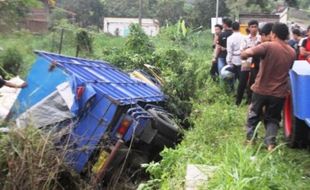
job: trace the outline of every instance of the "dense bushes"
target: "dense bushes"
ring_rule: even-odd
[[[88,53],[93,53],[93,39],[89,34],[87,31],[83,30],[81,31],[79,31],[76,35],[77,52],[76,54],[78,55],[80,51],[84,51]]]
[[[101,57],[105,60],[109,61],[109,62],[118,67],[126,70],[130,70],[142,68],[144,67],[144,64],[148,64],[153,65],[157,58],[154,52],[155,50],[154,45],[149,38],[138,24],[131,24],[129,30],[130,32],[128,37],[126,38],[125,47],[109,48],[103,48],[102,55]]]
[[[130,32],[126,42],[126,46],[128,51],[130,51],[135,54],[150,54],[154,52],[155,48],[153,42],[152,44],[150,40],[148,37],[142,29],[138,24],[132,24],[131,26],[130,24],[129,30]]]
[[[15,75],[19,74],[20,69],[22,64],[23,64],[23,60],[22,56],[20,52],[14,48],[10,48],[6,50],[0,57],[1,66],[0,73],[3,78],[7,79],[11,76],[15,76]]]
[[[138,25],[131,25],[130,29],[130,33],[128,37],[124,48],[114,49],[105,49],[103,57],[117,66],[127,70],[136,69],[143,69],[145,64],[154,65],[160,69],[163,78],[165,82],[163,88],[163,90],[168,97],[168,101],[167,109],[176,115],[181,120],[183,125],[189,125],[187,119],[191,112],[192,108],[191,100],[195,97],[196,92],[203,82],[202,78],[206,78],[206,72],[201,72],[201,60],[193,57],[183,50],[176,44],[172,47],[167,47],[160,49],[155,49],[154,45],[149,38]],[[170,39],[170,32],[166,33],[166,29],[165,32],[159,36],[162,38],[166,38],[174,44],[176,39]],[[187,39],[183,37],[179,45],[186,43]]]

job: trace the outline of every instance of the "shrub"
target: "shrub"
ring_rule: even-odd
[[[116,66],[126,70],[138,69],[142,69],[144,66],[144,64],[149,64],[153,65],[157,58],[156,54],[154,53],[155,49],[154,45],[149,38],[138,24],[132,24],[130,27],[130,33],[126,41],[125,48],[103,49],[104,58]]]
[[[127,50],[130,51],[135,54],[143,54],[141,55],[151,54],[154,52],[155,48],[153,42],[152,44],[149,38],[138,24],[132,24],[129,29],[130,31],[126,44]]]
[[[23,59],[21,54],[17,49],[13,48],[8,48],[3,54],[0,59],[1,59],[1,67],[2,67],[0,72],[2,76],[6,79],[11,76],[13,75],[14,76],[18,74],[23,63]]]
[[[93,41],[92,37],[91,37],[87,31],[83,30],[79,32],[76,35],[77,51],[76,55],[77,54],[78,55],[80,51],[84,51],[88,53],[92,53],[93,51],[92,43]]]

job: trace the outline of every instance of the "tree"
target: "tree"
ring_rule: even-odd
[[[299,0],[298,5],[299,3],[299,8],[306,9],[310,9],[310,1],[308,0]]]
[[[65,1],[63,6],[66,9],[76,13],[76,20],[78,24],[82,27],[85,27],[93,25],[99,27],[103,26],[102,25],[102,20],[104,13],[104,1],[98,0],[72,0],[68,1]]]
[[[106,0],[104,1],[105,9],[105,16],[109,16],[128,17],[138,17],[139,13],[139,0]],[[152,18],[156,16],[156,14],[158,7],[158,0],[143,0],[143,18]]]
[[[275,0],[226,0],[227,7],[229,8],[231,16],[234,18],[238,18],[240,13],[271,13],[273,9],[274,11],[275,5]]]
[[[254,11],[258,13],[262,12],[266,13],[270,13],[275,7],[274,8],[275,2],[275,0],[248,0],[246,4],[249,8],[247,12],[252,12]]]
[[[185,16],[184,5],[186,0],[143,0],[143,18],[157,18],[161,24],[167,23],[165,22],[176,23],[178,19]],[[105,0],[105,16],[129,17],[133,17],[137,18],[139,14],[139,0]]]
[[[105,7],[106,13],[105,11],[105,16],[122,17],[138,17],[139,11],[139,4],[138,0],[107,0],[109,1],[105,1]]]
[[[157,8],[157,12],[156,14],[161,24],[170,22],[171,23],[175,23],[181,18],[185,16],[184,5],[185,5],[185,1],[183,0],[159,0]]]
[[[288,6],[293,7],[298,7],[299,2],[298,1],[298,0],[285,0],[285,2],[286,2]],[[309,3],[309,0],[305,0],[308,1]],[[302,0],[299,0],[300,1]]]
[[[216,16],[216,1],[214,0],[196,0],[192,2],[192,8],[187,11],[190,11],[187,21],[188,19],[192,24],[194,26],[205,26],[210,27],[211,23],[211,18]],[[226,7],[226,5],[225,0],[219,0],[219,16],[221,17],[228,16],[229,11]]]
[[[31,7],[36,7],[40,5],[39,0],[1,0],[0,3],[0,26],[3,26],[1,28],[9,28],[14,27],[19,23],[20,19],[24,17]]]
[[[229,5],[230,15],[232,18],[237,19],[239,18],[239,14],[243,12],[246,12],[244,11],[248,8],[244,5],[247,3],[247,0],[226,0],[226,4]]]

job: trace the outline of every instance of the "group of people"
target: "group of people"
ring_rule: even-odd
[[[289,91],[289,82],[288,73],[294,62],[297,59],[301,60],[310,59],[310,25],[307,30],[306,36],[302,36],[302,32],[295,28],[290,31],[287,25],[282,23],[266,23],[260,26],[258,21],[252,20],[248,22],[247,31],[247,35],[240,34],[240,24],[229,19],[223,19],[223,25],[215,25],[214,51],[210,73],[215,80],[218,77],[227,85],[230,90],[234,90],[236,81],[238,81],[236,92],[236,98],[235,103],[238,107],[241,104],[245,90],[247,92],[246,101],[250,104],[247,118],[246,129],[246,142],[252,144],[256,139],[255,129],[262,118],[266,128],[265,143],[268,150],[273,150],[276,145],[276,139],[277,133],[281,119],[281,113],[285,99]],[[292,32],[292,39],[289,38]]]

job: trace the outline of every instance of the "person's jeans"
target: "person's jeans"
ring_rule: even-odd
[[[223,58],[219,57],[218,60],[217,64],[219,76],[221,74],[221,70],[226,64],[226,58]]]
[[[246,136],[247,140],[252,140],[254,137],[254,133],[257,125],[261,119],[262,115],[264,119],[265,129],[266,127],[265,144],[268,145],[275,145],[276,143],[276,138],[279,126],[279,122],[281,121],[281,113],[283,106],[285,98],[275,97],[273,96],[261,95],[253,92],[252,97],[251,103],[249,109],[246,127],[247,127],[247,134]],[[263,112],[263,107],[265,107],[265,109]]]

